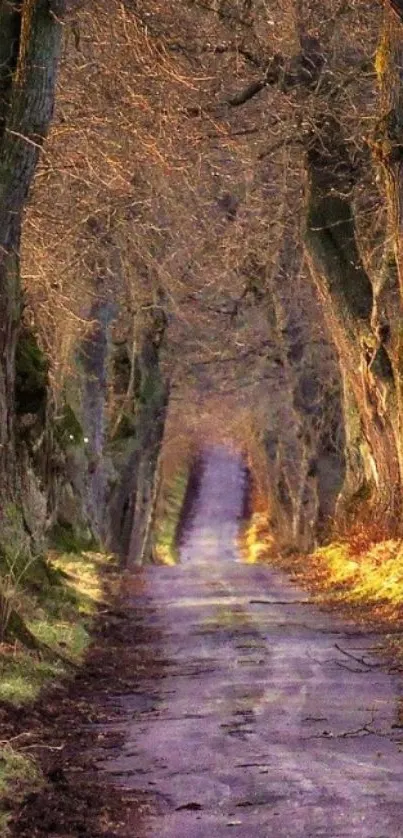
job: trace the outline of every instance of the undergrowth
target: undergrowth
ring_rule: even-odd
[[[167,486],[164,493],[157,518],[155,532],[155,554],[157,561],[169,565],[175,565],[178,560],[178,556],[177,535],[187,489],[189,477],[189,464],[186,464],[183,468],[174,475]]]
[[[349,602],[362,602],[384,607],[385,613],[399,610],[403,604],[403,541],[399,539],[391,539],[368,546],[366,550],[357,553],[353,543],[346,542],[333,542],[316,550],[309,558],[310,570],[309,574],[312,582],[326,593],[337,599]]]
[[[244,558],[247,563],[254,564],[265,560],[271,555],[274,543],[273,538],[268,531],[267,526],[267,516],[263,513],[255,512],[241,534],[240,543],[242,553]]]
[[[44,778],[36,763],[32,757],[17,750],[12,743],[0,744],[0,805],[0,830],[0,834],[5,836],[7,832],[8,815],[7,808],[8,801],[12,795],[13,804],[22,802],[27,793],[34,793],[40,790],[44,784]]]
[[[82,660],[90,640],[89,632],[92,620],[102,599],[101,570],[109,559],[103,553],[89,552],[77,554],[51,552],[48,556],[26,564],[25,571],[22,562],[15,562],[12,572],[6,567],[1,568],[2,588],[29,633],[38,644],[37,648],[27,648],[18,636],[0,643],[0,702],[22,708],[37,699],[41,690],[53,680],[69,675]],[[11,741],[0,741],[0,833],[5,835],[9,807],[19,802],[27,792],[35,790],[42,781],[38,767],[33,759],[21,746]]]
[[[242,538],[241,547],[246,562],[268,562],[291,573],[298,582],[310,590],[320,602],[369,606],[368,618],[378,617],[387,622],[392,622],[403,618],[403,539],[387,538],[382,530],[370,521],[353,526],[349,533],[345,533],[307,555],[281,553],[276,546],[274,539],[268,531],[264,515],[254,514],[251,519]]]

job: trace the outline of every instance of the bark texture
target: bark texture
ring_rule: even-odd
[[[108,502],[110,518],[109,530],[112,547],[128,560],[129,564],[146,562],[152,560],[152,527],[158,492],[159,460],[163,438],[169,394],[169,386],[161,367],[161,355],[166,323],[163,311],[157,307],[142,316],[140,325],[135,330],[134,345],[136,351],[128,353],[127,378],[129,401],[125,403],[125,412],[121,414],[112,444],[115,448],[114,465],[117,474],[116,485]]]
[[[3,511],[11,504],[20,504],[21,482],[18,469],[15,434],[15,387],[16,381],[15,362],[23,302],[19,262],[22,216],[42,145],[47,133],[53,112],[57,68],[60,55],[62,28],[61,20],[52,13],[48,0],[23,0],[12,4],[5,0],[1,0],[0,5],[0,414],[0,506]]]

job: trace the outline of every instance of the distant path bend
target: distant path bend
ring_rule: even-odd
[[[403,730],[398,728],[399,683],[384,671],[361,666],[343,652],[373,661],[374,636],[319,610],[283,576],[267,567],[242,564],[237,549],[238,518],[242,512],[244,471],[240,457],[222,448],[212,447],[206,455],[200,489],[182,539],[180,567],[147,567],[134,574],[130,583],[130,603],[141,627],[141,643],[147,643],[147,635],[160,638],[153,654],[160,663],[160,674],[141,673],[136,693],[121,700],[121,729],[125,731],[125,744],[117,754],[101,760],[99,765],[125,786],[148,793],[158,804],[157,811],[144,818],[144,831],[134,838],[293,838],[402,838],[403,829]]]

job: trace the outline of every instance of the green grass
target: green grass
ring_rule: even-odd
[[[82,622],[58,622],[60,621],[50,622],[45,616],[41,619],[32,620],[27,624],[33,633],[41,642],[54,649],[63,651],[67,650],[68,657],[75,661],[81,660],[88,646],[90,640],[90,636],[85,626]]]
[[[165,496],[162,503],[156,526],[155,548],[157,557],[162,563],[172,565],[176,564],[178,560],[178,554],[176,540],[178,526],[185,498],[189,475],[189,468],[187,467],[177,473],[166,490]]]
[[[50,680],[63,674],[64,670],[62,664],[41,661],[38,657],[21,651],[13,654],[0,654],[0,701],[11,703],[17,707],[35,701],[44,685]]]
[[[74,554],[50,553],[46,561],[41,560],[28,566],[26,575],[13,573],[7,568],[0,569],[0,583],[13,608],[17,610],[28,628],[38,641],[46,647],[46,653],[39,654],[24,647],[21,642],[0,644],[0,701],[18,707],[26,706],[38,698],[42,689],[53,680],[67,676],[72,670],[66,661],[76,664],[82,661],[90,640],[90,628],[99,603],[103,601],[101,570],[109,560],[103,553],[87,552]],[[0,742],[0,834],[5,836],[9,809],[19,803],[27,793],[35,790],[43,782],[40,772],[32,757],[13,748],[10,742]]]
[[[60,553],[70,553],[80,555],[83,551],[92,550],[96,551],[99,547],[89,530],[77,533],[72,526],[55,524],[50,534],[49,539],[53,547]]]
[[[77,663],[82,660],[90,640],[89,630],[92,618],[102,597],[100,571],[107,558],[101,554],[90,553],[77,555],[54,555],[49,560],[50,576],[46,576],[49,584],[38,591],[33,586],[13,591],[13,605],[23,617],[28,628],[39,642],[55,652],[55,660],[41,660],[37,654],[20,647],[16,649],[8,646],[0,647],[0,700],[19,705],[35,700],[43,686],[50,680],[63,674],[66,669],[58,655]]]
[[[0,745],[0,827],[1,835],[6,835],[9,818],[9,803],[22,802],[25,796],[29,792],[39,791],[44,784],[44,778],[35,761],[29,756],[15,749],[10,744]]]

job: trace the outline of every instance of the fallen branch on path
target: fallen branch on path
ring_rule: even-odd
[[[316,739],[320,738],[333,739],[340,739],[360,737],[370,735],[380,736],[381,737],[386,735],[378,732],[370,728],[374,722],[375,712],[373,714],[370,722],[366,723],[360,727],[352,730],[343,731],[340,733],[333,733],[330,731],[322,731],[322,733],[306,737],[308,739]]]
[[[342,648],[339,644],[335,643],[334,645],[336,649],[348,658],[363,666],[367,668],[367,671],[378,668],[382,668],[383,664],[381,662],[373,663],[366,661],[364,657],[360,657],[353,654]],[[356,671],[363,671],[361,670],[353,670]]]
[[[312,605],[312,600],[293,600],[289,601],[269,600],[255,599],[251,599],[248,604],[257,604],[277,606],[296,605]]]

